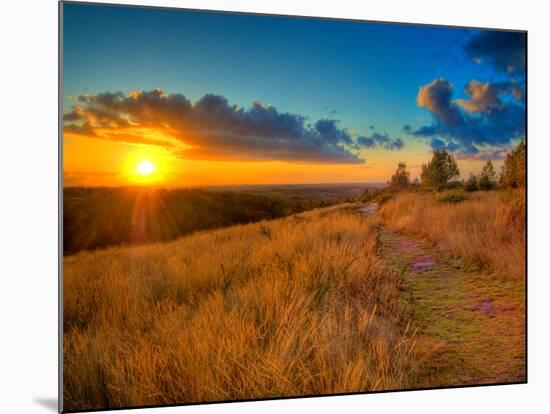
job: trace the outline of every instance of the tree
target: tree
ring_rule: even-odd
[[[492,164],[491,160],[488,160],[482,170],[479,177],[478,184],[478,188],[481,190],[489,190],[495,187],[497,183],[497,175]]]
[[[465,183],[465,190],[469,192],[477,191],[478,189],[478,178],[475,174],[471,173],[468,179]]]
[[[500,178],[500,184],[504,187],[508,187],[517,188],[525,186],[526,178],[526,143],[522,140],[515,149],[508,154],[504,162]]]
[[[446,149],[434,151],[432,158],[427,165],[422,165],[421,179],[423,186],[436,188],[446,184],[451,180],[458,177],[460,174],[458,167],[454,158]]]
[[[406,167],[406,163],[400,162],[396,171],[390,180],[388,184],[392,189],[401,190],[406,188],[410,186],[410,175],[409,171],[407,171]]]

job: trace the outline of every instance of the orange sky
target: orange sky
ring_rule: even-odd
[[[395,169],[398,161],[406,161],[411,172],[411,178],[418,176],[421,164],[429,161],[430,153],[423,144],[419,144],[404,151],[364,151],[363,155],[367,161],[363,164],[337,164],[282,161],[245,161],[191,160],[178,158],[168,149],[159,146],[143,144],[134,144],[86,137],[66,132],[64,136],[64,186],[106,186],[151,185],[163,187],[188,187],[212,185],[251,184],[347,183],[352,182],[378,183],[387,181]],[[484,161],[462,161],[458,161],[463,176],[467,176],[470,171],[479,171]],[[156,168],[152,174],[144,176],[137,172],[137,166],[142,161],[150,161]],[[500,169],[501,162],[495,162],[495,168]]]

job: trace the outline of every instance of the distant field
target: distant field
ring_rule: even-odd
[[[348,198],[358,197],[366,190],[379,189],[383,188],[387,185],[383,183],[351,183],[347,184],[304,184],[266,185],[246,185],[224,186],[212,186],[204,187],[203,190],[217,192],[238,192],[269,196],[276,196],[285,198],[308,199],[315,199],[333,203],[341,202]]]
[[[83,188],[77,187],[64,189],[63,210],[64,229],[63,242],[65,256],[83,250],[87,250],[122,244],[136,244],[172,240],[183,235],[202,230],[283,217],[315,208],[328,206],[346,201],[359,195],[366,189],[377,185],[346,184],[336,185],[252,186],[210,187],[203,189],[176,189],[170,190],[135,187],[121,188]]]
[[[64,258],[64,407],[69,410],[189,402],[212,401],[404,388],[409,384],[413,356],[411,335],[398,313],[400,274],[384,267],[377,255],[377,221],[373,218],[366,218],[343,205],[282,219],[195,234],[170,243],[131,247],[116,247]]]

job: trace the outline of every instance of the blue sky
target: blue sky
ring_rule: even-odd
[[[253,100],[275,107],[280,113],[292,113],[305,117],[305,124],[326,118],[338,121],[338,127],[356,135],[369,137],[374,132],[403,140],[405,148],[430,150],[430,140],[440,139],[454,150],[463,137],[454,138],[460,129],[438,128],[429,135],[403,133],[403,127],[407,124],[412,132],[441,121],[430,107],[417,105],[419,89],[442,77],[452,85],[452,100],[472,98],[463,90],[472,79],[484,83],[523,86],[524,73],[499,70],[495,53],[503,54],[503,49],[488,50],[483,43],[477,49],[483,59],[478,59],[468,47],[483,33],[478,30],[407,25],[185,11],[180,10],[64,4],[63,48],[65,112],[75,104],[69,97],[107,92],[149,91],[159,87],[167,94],[178,93],[195,103],[208,93],[225,97],[230,105],[250,107]],[[480,132],[459,148],[465,158],[470,143],[475,141],[477,151],[489,148],[483,140],[488,133]],[[512,100],[519,109],[524,105],[521,99],[514,101],[510,89],[500,88],[498,93],[503,106]],[[509,136],[497,140],[500,147],[516,141],[521,127],[513,126]],[[489,112],[478,111],[466,122],[473,121]]]

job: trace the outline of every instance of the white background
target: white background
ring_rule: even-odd
[[[0,307],[0,413],[55,412],[57,401],[57,33],[57,4],[55,0],[13,0],[0,2]],[[187,1],[135,0],[139,4],[158,5],[362,19],[525,29],[529,31],[528,67],[529,167],[529,360],[528,385],[490,387],[368,395],[168,408],[162,409],[163,413],[335,412],[415,412],[430,413],[497,412],[502,413],[549,412],[549,336],[548,306],[550,290],[548,264],[548,175],[550,149],[548,144],[549,98],[548,77],[550,73],[548,44],[550,33],[545,2],[471,0],[389,0],[368,2],[343,0],[322,3],[318,0],[201,0]]]

